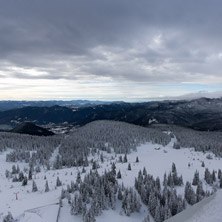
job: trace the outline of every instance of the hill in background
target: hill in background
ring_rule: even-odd
[[[11,132],[15,133],[26,134],[38,136],[50,136],[54,135],[54,133],[50,131],[47,130],[47,129],[37,126],[34,124],[30,122],[25,122],[12,129]]]

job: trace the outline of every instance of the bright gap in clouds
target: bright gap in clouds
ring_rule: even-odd
[[[221,11],[222,5],[221,1],[210,2],[206,0],[187,1],[169,0],[164,1],[156,0],[146,0],[136,1],[120,0],[105,1],[101,0],[89,1],[80,1],[40,0],[31,2],[27,0],[13,3],[9,1],[1,1],[0,20],[0,100],[7,100],[12,99],[21,100],[78,99],[140,101],[152,99],[167,98],[202,91],[222,91],[222,55],[221,51],[222,35],[220,24],[222,17]]]
[[[81,81],[61,79],[57,80],[27,79],[29,80],[17,79],[10,79],[5,78],[2,82],[0,90],[0,100],[68,100],[79,99],[115,101],[142,102],[151,100],[174,99],[178,96],[191,93],[207,90],[210,92],[217,90],[218,91],[222,91],[222,87],[220,86],[209,87],[205,85],[195,84],[159,84],[139,83],[110,81],[109,80],[99,81]],[[10,92],[10,95],[7,93]]]

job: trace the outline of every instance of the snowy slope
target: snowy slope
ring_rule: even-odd
[[[200,177],[204,185],[204,189],[212,189],[203,180],[205,168],[201,167],[201,162],[204,161],[206,166],[212,171],[213,169],[217,170],[222,167],[222,160],[213,156],[213,159],[206,159],[207,153],[195,152],[194,149],[183,148],[177,150],[172,148],[175,141],[174,137],[171,142],[165,147],[156,144],[148,143],[142,145],[137,148],[137,152],[133,152],[128,155],[128,163],[121,163],[117,161],[119,156],[112,153],[103,152],[104,156],[104,163],[101,162],[98,155],[93,156],[89,156],[89,160],[94,159],[99,163],[100,167],[97,171],[101,174],[107,169],[111,169],[111,162],[116,162],[116,171],[120,170],[123,178],[118,180],[120,185],[123,182],[125,186],[134,186],[135,177],[137,177],[139,170],[143,169],[143,167],[146,167],[148,173],[154,175],[154,177],[159,176],[162,182],[164,173],[169,173],[173,162],[176,164],[177,170],[179,175],[182,174],[184,182],[188,181],[192,181],[194,173],[196,169],[200,172]],[[5,162],[5,157],[8,151],[0,154],[0,211],[0,221],[8,211],[11,211],[14,218],[16,218],[21,222],[26,222],[41,221],[37,219],[40,216],[43,221],[48,221],[49,215],[45,213],[44,206],[58,203],[62,187],[66,189],[67,184],[76,180],[77,173],[83,169],[80,167],[75,167],[56,170],[47,170],[42,168],[42,171],[33,176],[34,179],[38,187],[38,191],[33,193],[32,190],[32,181],[29,181],[27,186],[23,187],[20,182],[13,183],[4,176],[6,169],[11,170],[13,163]],[[148,210],[143,206],[140,213],[134,213],[129,217],[120,214],[121,207],[117,202],[116,211],[110,210],[104,211],[102,215],[96,218],[97,222],[112,221],[135,222],[142,221]],[[59,218],[59,222],[72,221],[80,222],[82,220],[80,216],[74,216],[70,215],[70,207],[64,200],[64,205],[61,209]],[[50,215],[57,215],[58,211],[57,207],[50,207],[49,209]],[[46,180],[44,178],[46,175],[50,191],[47,193],[44,192]],[[56,187],[56,179],[58,175],[63,184],[61,187]],[[34,211],[31,218],[29,211],[31,209],[40,207],[41,209],[36,212]],[[184,190],[184,186],[177,188],[177,192],[183,194]],[[24,163],[18,163],[20,168],[28,167],[28,164]],[[131,163],[132,171],[127,170],[128,164]],[[84,168],[86,169],[86,173],[90,171],[91,166]],[[18,200],[15,199],[15,193],[18,192]],[[139,163],[135,163],[137,155],[139,159]],[[217,214],[219,214],[221,210],[216,208]],[[82,178],[83,178],[85,174],[81,174]],[[220,197],[221,193],[217,195]],[[188,165],[190,162],[190,168]]]
[[[188,209],[169,219],[165,221],[167,222],[221,222],[222,220],[222,212],[221,208],[222,204],[222,192],[220,189],[220,191],[198,203],[192,206]]]

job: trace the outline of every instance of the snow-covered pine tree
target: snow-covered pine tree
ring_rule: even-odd
[[[202,183],[203,182],[199,181],[197,186],[196,193],[196,201],[198,202],[202,200],[205,196],[205,192],[204,192]]]
[[[49,192],[49,187],[47,179],[46,181],[45,188],[45,192]]]
[[[124,156],[123,162],[125,163],[128,162],[127,155],[126,153]]]
[[[139,161],[138,155],[136,158],[136,163],[140,162]]]
[[[77,176],[76,183],[79,184],[80,184],[81,180],[81,176],[79,171],[77,174]]]
[[[117,179],[121,179],[122,176],[121,175],[120,169],[117,174]]]
[[[22,186],[26,186],[28,182],[28,180],[27,176],[24,176],[24,178],[22,182]]]
[[[28,179],[31,180],[32,180],[32,168],[30,167],[28,175]]]
[[[112,164],[111,170],[112,168],[112,172],[115,176],[116,174],[116,167],[114,161]]]
[[[196,184],[197,186],[200,180],[199,179],[199,172],[196,170],[194,175],[192,185],[196,186]]]
[[[201,166],[201,167],[205,167],[205,165],[204,161],[202,161]]]
[[[222,173],[221,169],[218,169],[218,179],[220,180],[222,177]]]
[[[3,222],[15,222],[15,221],[11,213],[12,212],[8,212],[8,216],[7,214],[3,219]]]
[[[161,213],[160,206],[159,202],[158,202],[155,209],[155,213],[154,218],[155,222],[161,222]]]
[[[205,180],[208,184],[212,184],[213,180],[212,181],[212,176],[208,168],[205,169],[205,174],[204,178]]]
[[[62,185],[62,183],[59,178],[60,177],[57,177],[56,184],[57,188],[58,187]]]
[[[38,189],[35,181],[33,179],[32,188],[32,192],[34,192],[38,191]]]
[[[191,182],[186,182],[184,196],[187,202],[192,205],[196,203],[196,195],[190,183]]]

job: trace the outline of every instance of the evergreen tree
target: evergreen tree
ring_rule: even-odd
[[[205,180],[208,184],[212,184],[212,178],[211,174],[208,169],[207,167],[205,170],[205,174],[204,178]]]
[[[17,172],[16,166],[14,164],[12,167],[12,174],[16,174]]]
[[[77,193],[75,193],[73,200],[71,203],[71,214],[76,215],[81,214],[83,210],[83,206],[82,199],[81,195]]]
[[[127,155],[126,153],[124,156],[123,162],[125,163],[128,162]]]
[[[177,173],[177,171],[175,163],[172,163],[172,173]]]
[[[117,174],[117,179],[121,179],[121,174],[120,169]]]
[[[202,183],[203,182],[199,181],[197,186],[196,193],[196,198],[197,202],[201,201],[205,196],[205,192],[204,192]]]
[[[20,171],[19,165],[17,165],[16,171],[17,175]]]
[[[3,222],[15,222],[15,221],[11,213],[12,212],[8,212],[8,215],[3,218]]]
[[[160,207],[159,203],[156,205],[154,218],[155,222],[161,222],[161,214]]]
[[[122,155],[120,155],[119,158],[119,162],[122,163],[123,162]]]
[[[167,178],[166,172],[164,173],[163,186],[166,187],[168,183]]]
[[[112,163],[112,168],[111,166],[112,170],[112,172],[115,176],[116,174],[116,168],[115,163]]]
[[[216,175],[215,170],[213,170],[212,175],[212,181],[215,182],[216,182]]]
[[[196,196],[194,191],[189,182],[187,182],[185,188],[185,190],[184,195],[187,202],[192,205],[196,203]]]
[[[81,183],[81,176],[79,171],[77,175],[76,183],[79,183],[77,184]]]
[[[156,199],[154,191],[153,193],[152,191],[149,197],[148,206],[150,212],[153,217],[155,217],[155,212],[157,203],[157,199]]]
[[[146,176],[147,174],[146,168],[144,166],[143,171],[143,175]]]
[[[140,162],[139,161],[138,155],[136,158],[136,163]]]
[[[32,180],[32,168],[30,166],[28,177],[29,180]]]
[[[204,161],[202,161],[201,166],[204,167],[205,167],[205,165]]]
[[[192,185],[196,185],[194,186],[198,185],[199,181],[199,173],[196,169],[196,172],[195,172],[193,180]]]
[[[94,160],[92,166],[92,170],[96,170],[97,168],[97,164]]]
[[[86,173],[86,171],[84,167],[82,169],[82,173]]]
[[[22,182],[22,186],[26,186],[28,182],[28,180],[27,176],[24,176],[24,178]]]
[[[118,200],[122,200],[123,198],[122,191],[120,187],[119,186],[118,193]]]
[[[15,175],[12,180],[12,182],[18,182],[18,179],[16,175]]]
[[[220,168],[218,171],[218,179],[220,180],[222,177],[222,172]]]
[[[35,181],[33,180],[32,188],[32,192],[34,192],[38,191],[38,189]]]
[[[164,218],[163,219],[164,221],[172,217],[171,211],[169,207],[167,201],[164,207]]]
[[[49,190],[48,181],[46,180],[45,188],[45,192],[49,192]]]
[[[22,171],[20,172],[19,173],[18,179],[21,183],[23,181],[24,177],[24,175]]]
[[[131,171],[131,164],[129,162],[128,166],[128,170]]]
[[[103,164],[104,160],[103,153],[100,154],[100,159]]]
[[[58,187],[62,185],[62,183],[59,178],[60,177],[57,177],[56,184],[57,188]]]

